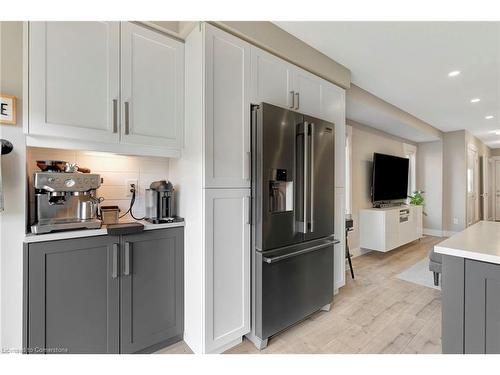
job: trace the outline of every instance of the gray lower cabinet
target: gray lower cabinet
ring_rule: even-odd
[[[159,347],[166,346],[170,342],[182,339],[183,327],[183,267],[183,228],[176,228],[169,230],[158,230],[122,237],[122,253],[123,273],[121,277],[121,353],[130,353],[137,352],[155,345]]]
[[[495,264],[466,260],[465,269],[465,330],[465,353],[472,354],[500,354],[500,266]]]
[[[442,337],[443,353],[452,354],[500,354],[500,265],[450,256],[443,256],[442,305],[443,310],[442,321]]]
[[[183,329],[183,227],[177,228],[152,230],[129,236],[100,236],[27,244],[25,248],[24,303],[24,340],[28,353],[119,353],[148,352],[182,339]]]
[[[119,237],[101,236],[28,244],[28,309],[27,313],[28,345],[29,350],[35,352],[106,353],[119,353],[119,279],[116,275],[119,244]]]

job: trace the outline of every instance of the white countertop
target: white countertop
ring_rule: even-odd
[[[28,234],[25,236],[24,243],[29,243],[49,241],[94,236],[107,235],[107,229],[103,224],[103,227],[99,229],[84,229],[69,231],[65,231],[55,232],[44,234]],[[179,222],[157,224],[153,224],[143,220],[138,221],[138,223],[144,225],[144,230],[150,230],[170,228],[181,227],[185,225],[185,221]]]
[[[481,261],[500,264],[500,223],[489,221],[481,221],[456,234],[435,246],[434,249],[436,253],[454,256]]]

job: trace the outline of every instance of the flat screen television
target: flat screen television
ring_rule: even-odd
[[[374,153],[373,162],[372,187],[372,199],[373,203],[380,202],[385,202],[406,199],[408,194],[408,183],[409,159],[395,156],[377,153]]]

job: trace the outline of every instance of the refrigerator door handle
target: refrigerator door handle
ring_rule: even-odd
[[[303,224],[302,233],[307,233],[308,225],[307,226],[308,208],[308,198],[307,200],[308,194],[309,177],[308,164],[309,166],[308,157],[308,128],[309,124],[305,120],[304,125],[303,154]]]
[[[310,140],[310,171],[309,175],[310,183],[310,218],[308,228],[309,232],[314,232],[314,183],[315,179],[314,170],[314,164],[315,160],[314,153],[314,123],[311,123],[308,132]]]
[[[341,241],[336,240],[326,243],[322,244],[311,247],[287,254],[281,255],[282,256],[270,257],[262,257],[262,260],[266,263],[270,264],[274,263],[293,257],[305,254],[319,250],[320,250],[327,247],[333,246]]]

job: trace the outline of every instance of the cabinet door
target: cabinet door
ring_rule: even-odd
[[[334,123],[335,127],[335,186],[343,188],[345,187],[345,173],[346,175],[345,164],[346,133],[345,114],[345,90],[329,82],[323,80],[321,87],[321,118],[327,121]]]
[[[321,105],[321,99],[322,79],[306,71],[296,67],[293,74],[293,90],[299,95],[295,97],[295,110],[302,113],[315,117],[322,118]]]
[[[250,46],[242,40],[205,23],[206,32],[205,41],[205,175],[205,187],[250,187]]]
[[[122,143],[148,145],[179,149],[182,143],[184,92],[184,44],[164,35],[132,23],[122,22],[121,34],[122,118]]]
[[[465,323],[465,330],[464,334],[466,354],[500,354],[500,266],[495,264],[466,260],[465,267],[465,313],[464,317]]]
[[[386,210],[381,213],[385,215],[385,244],[384,251],[391,250],[401,245],[401,242],[399,233],[400,229],[399,214],[399,209],[394,209],[392,210]]]
[[[31,22],[29,28],[29,134],[115,143],[119,140],[118,127],[119,85],[119,23],[113,22]]]
[[[341,242],[334,246],[334,289],[338,289],[345,285],[345,250],[346,252],[345,243],[346,239],[345,226],[345,192],[343,188],[335,188],[334,225],[335,238]]]
[[[182,339],[183,330],[184,278],[183,241],[184,241],[183,228],[162,229],[154,230],[123,237],[121,249],[122,253],[121,292],[121,353],[133,353],[152,347],[161,347]]]
[[[250,189],[206,189],[205,194],[205,219],[206,231],[205,236],[206,246],[205,251],[206,327],[206,352],[216,351],[233,341],[241,337],[250,331]]]
[[[252,89],[252,102],[256,104],[261,102],[265,102],[286,108],[293,109],[294,103],[294,94],[291,87],[292,83],[292,69],[290,64],[285,61],[274,56],[256,47],[252,47],[251,56],[252,54],[252,77],[251,81]]]
[[[118,237],[108,236],[93,237],[29,244],[28,258],[28,347],[32,349],[40,348],[53,353],[119,353],[119,320]]]

